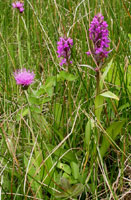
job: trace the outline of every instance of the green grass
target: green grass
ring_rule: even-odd
[[[131,100],[131,22],[131,2],[128,0],[96,0],[92,1],[88,0],[62,0],[24,0],[24,6],[25,10],[23,14],[19,14],[11,5],[12,1],[7,0],[5,1],[0,1],[0,103],[0,200],[12,200],[43,199],[47,200],[64,199],[82,200],[89,199],[103,199],[107,200],[116,199],[129,200],[131,195],[130,182],[130,160]],[[98,12],[101,12],[108,24],[111,52],[105,61],[104,66],[101,72],[101,94],[108,90],[117,96],[119,100],[96,95],[96,72],[81,65],[89,65],[94,68],[96,67],[94,61],[85,54],[88,50],[89,38],[89,25],[93,18]],[[62,70],[59,64],[59,60],[56,53],[59,37],[64,35],[72,38],[74,42],[72,50],[72,57],[73,63],[70,67],[68,73],[62,74]],[[35,73],[35,80],[25,93],[20,86],[16,85],[13,73],[18,68],[25,68],[29,69]]]

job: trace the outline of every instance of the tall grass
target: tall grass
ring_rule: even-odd
[[[96,0],[92,1],[88,0],[44,0],[25,0],[24,5],[25,11],[21,15],[17,10],[12,8],[11,1],[8,0],[0,2],[0,103],[0,199],[14,200],[41,199],[79,199],[83,200],[88,199],[130,199],[131,194],[130,183],[130,137],[131,113],[130,109],[131,95],[131,60],[130,56],[131,52],[131,2],[126,0]],[[108,24],[109,34],[111,42],[110,46],[111,52],[105,60],[100,79],[101,83],[101,94],[109,90],[114,96],[104,97],[96,94],[96,72],[90,68],[96,68],[95,63],[92,58],[86,55],[90,44],[89,37],[89,25],[95,14],[101,12]],[[56,52],[57,48],[57,42],[60,36],[72,37],[74,44],[72,51],[72,57],[73,63],[70,67],[68,73],[66,67],[60,67],[58,57]],[[12,73],[16,70],[16,69],[25,68],[29,69],[35,73],[35,81],[25,92],[16,83]],[[98,134],[100,137],[98,141]]]

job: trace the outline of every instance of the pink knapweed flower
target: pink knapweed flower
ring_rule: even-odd
[[[60,41],[57,42],[57,51],[59,59],[60,57],[62,58],[60,64],[60,66],[65,65],[63,64],[68,65],[70,63],[72,63],[72,61],[70,61],[71,53],[71,48],[73,45],[73,40],[70,38],[66,38],[60,37]]]
[[[30,72],[30,70],[27,71],[24,67],[24,69],[20,69],[15,72],[14,73],[14,77],[16,81],[16,84],[20,85],[24,86],[22,87],[28,86],[33,83],[35,75],[34,72]]]
[[[19,1],[16,2],[12,3],[13,8],[17,8],[21,14],[24,10],[24,6],[23,8],[24,5],[25,4]]]

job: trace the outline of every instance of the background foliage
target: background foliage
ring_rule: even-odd
[[[11,7],[12,1],[6,0],[0,2],[0,103],[0,199],[22,200],[23,199],[86,199],[130,199],[130,175],[131,171],[130,164],[130,119],[131,113],[130,109],[131,95],[131,60],[130,56],[131,52],[131,2],[128,0],[96,0],[92,1],[88,0],[43,0],[25,0],[24,3],[25,12],[21,14]],[[92,19],[98,12],[102,13],[109,26],[109,36],[111,41],[110,48],[112,51],[104,62],[104,66],[101,73],[101,95],[96,96],[96,72],[89,68],[88,66],[95,68],[95,64],[92,59],[86,55],[89,43],[89,25]],[[73,63],[67,72],[66,66],[63,70],[59,65],[59,60],[56,53],[57,45],[60,36],[72,37],[74,44],[72,51],[72,57]],[[13,71],[20,68],[27,68],[36,73],[35,80],[26,93],[22,88],[16,85],[13,75]],[[100,141],[96,140],[100,134]]]

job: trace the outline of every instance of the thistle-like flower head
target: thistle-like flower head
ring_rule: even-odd
[[[24,6],[23,8],[24,5],[25,4],[19,1],[16,2],[12,3],[13,8],[17,8],[21,14],[24,10]]]
[[[14,77],[16,81],[16,84],[20,85],[24,86],[22,87],[28,86],[33,83],[35,75],[34,72],[30,72],[28,69],[28,71],[24,68],[25,69],[16,70],[18,71],[14,72]]]

